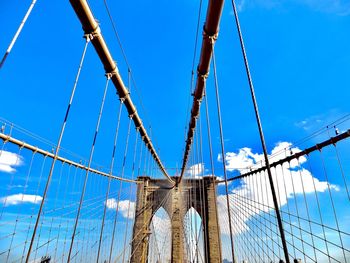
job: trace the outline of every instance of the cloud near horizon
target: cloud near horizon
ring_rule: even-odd
[[[339,191],[337,186],[325,181],[321,181],[312,175],[310,171],[300,166],[308,160],[304,157],[300,157],[299,162],[296,160],[291,161],[290,164],[286,163],[273,169],[272,174],[273,180],[276,190],[279,208],[287,204],[289,198],[292,198],[294,194],[311,193],[315,191],[320,192],[325,192],[328,188]],[[231,205],[231,215],[237,214],[244,209],[244,205],[239,201],[243,198],[255,206],[255,209],[250,209],[243,214],[241,212],[241,224],[233,224],[234,234],[238,234],[249,229],[247,222],[250,218],[260,213],[269,212],[273,206],[272,196],[266,171],[259,174],[241,179],[240,186],[234,188],[229,195]],[[255,153],[249,148],[240,148],[237,153],[233,152],[229,152],[225,154],[226,166],[227,170],[232,171],[237,170],[241,173],[250,170],[242,168],[253,166],[258,169],[262,165],[260,161],[263,160],[263,154]],[[219,221],[221,226],[227,226],[226,228],[222,227],[221,232],[224,234],[229,234],[226,199],[226,195],[219,195],[217,200],[218,204]],[[272,151],[269,159],[272,163],[291,155],[290,151],[283,151],[291,147],[291,143],[285,142],[279,142]],[[295,147],[290,149],[293,153],[300,152],[300,149]],[[218,160],[223,159],[219,155]]]
[[[37,204],[41,203],[42,197],[38,195],[34,195],[26,194],[18,193],[20,194],[15,194],[7,196],[0,198],[0,203],[1,203],[5,206],[9,206],[22,204],[26,203]]]

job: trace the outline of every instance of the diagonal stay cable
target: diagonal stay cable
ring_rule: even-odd
[[[240,43],[246,71],[250,89],[251,97],[253,103],[255,115],[260,137],[261,143],[263,150],[265,162],[266,167],[273,200],[274,205],[278,223],[278,226],[283,247],[284,256],[286,261],[286,263],[290,263],[287,244],[282,221],[279,209],[274,183],[272,177],[271,169],[270,167],[265,139],[261,122],[256,98],[252,79],[249,66],[243,38],[242,34],[236,5],[234,0],[231,0],[233,10]]]

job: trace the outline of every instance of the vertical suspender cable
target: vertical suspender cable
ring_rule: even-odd
[[[22,21],[13,38],[4,55],[0,63],[0,70],[4,64],[7,57],[11,51],[16,41],[24,26],[29,16],[32,11],[37,0],[32,0],[32,2],[27,11]]]
[[[83,51],[78,70],[73,87],[71,94],[69,103],[67,108],[66,113],[61,129],[54,156],[50,169],[48,177],[43,195],[41,202],[33,231],[32,237],[30,243],[25,262],[28,263],[29,261],[30,256],[35,237],[36,233],[43,207],[49,187],[50,183],[52,177],[55,164],[56,161],[58,156],[61,143],[64,133],[71,106],[72,104],[80,74],[84,60],[89,41],[90,42],[91,39],[91,35],[85,35],[86,42]]]
[[[112,155],[110,166],[109,174],[112,175],[114,166],[115,154],[117,143],[119,133],[120,119],[122,107],[122,103],[120,103],[118,114],[117,125],[114,138],[114,142],[113,146]],[[101,246],[103,233],[105,217],[107,206],[107,202],[109,194],[110,188],[111,178],[109,178],[108,183],[105,201],[104,211],[101,228],[99,243],[97,258],[97,263],[99,259]],[[109,74],[108,76],[107,74],[107,78],[110,78]]]
[[[120,121],[122,108],[123,100],[121,100],[119,109],[117,125],[115,135],[114,145],[112,155],[112,159],[110,167],[110,173],[112,174],[114,166],[115,157],[115,153],[117,144],[117,140],[119,132]],[[114,240],[115,230],[115,226],[113,229],[112,235],[111,246],[110,250],[109,261],[107,262],[111,262],[112,250]]]
[[[108,86],[110,78],[108,76],[106,82],[106,83],[102,100],[99,113],[94,136],[93,141],[90,152],[88,167],[86,171],[83,187],[81,195],[78,209],[76,217],[72,235],[71,240],[71,242],[68,255],[67,262],[70,262],[71,255],[75,237],[76,231],[83,202],[87,183],[89,175],[89,171],[91,166],[94,154],[95,145],[99,129],[101,119],[104,107],[105,100],[108,88]]]
[[[234,251],[234,247],[233,236],[232,227],[231,216],[229,198],[228,190],[227,175],[226,170],[225,153],[224,144],[222,123],[220,106],[220,102],[218,86],[216,67],[216,61],[214,47],[214,40],[212,37],[212,56],[213,66],[214,80],[216,95],[217,110],[218,116],[220,134],[221,150],[223,167],[225,183],[226,200],[228,217],[229,223],[229,227],[230,237],[231,247],[232,261],[235,262]]]
[[[130,211],[130,206],[132,190],[132,184],[130,184],[129,195],[128,207],[127,212],[127,219],[124,236],[124,243],[123,248],[122,263],[126,262],[125,261],[126,243],[126,242],[128,230],[129,215]],[[138,132],[136,132],[136,136],[135,140],[133,162],[132,167],[131,178],[132,180],[134,176],[136,157],[137,153],[138,139]]]
[[[260,138],[264,154],[266,168],[267,168],[268,177],[273,199],[273,201],[276,213],[278,224],[279,229],[286,263],[290,262],[289,258],[287,245],[281,217],[278,205],[276,194],[269,162],[268,157],[266,145],[264,136],[256,99],[255,94],[252,78],[250,72],[248,61],[246,53],[242,34],[239,21],[238,14],[234,0],[231,0],[234,14],[241,47],[242,52],[244,60],[246,71],[247,76],[250,88],[251,96],[254,107],[255,115],[259,131]]]
[[[116,211],[114,220],[113,229],[113,236],[111,245],[110,250],[110,254],[109,258],[110,258],[109,262],[111,262],[111,259],[113,251],[114,237],[116,226],[118,216],[119,208],[119,204],[121,196],[122,186],[122,181],[120,181],[119,190],[118,192],[117,203]],[[128,151],[128,147],[130,134],[131,123],[132,119],[133,116],[129,116],[129,122],[128,127],[127,136],[125,144],[124,155],[122,166],[121,177],[122,178],[124,177],[124,173],[125,169],[126,159]]]
[[[207,127],[209,150],[210,156],[210,160],[212,175],[212,182],[215,187],[215,173],[214,168],[213,155],[211,138],[210,121],[209,112],[208,101],[206,91],[204,87],[204,89],[205,95],[204,93],[205,103],[206,121]],[[214,193],[214,197],[216,201],[217,199],[217,194],[215,189]],[[219,223],[219,220],[218,215],[219,214],[215,213],[217,222]],[[218,240],[220,240],[220,234],[218,231]],[[220,248],[220,252],[222,248],[221,246],[221,242],[219,242]]]

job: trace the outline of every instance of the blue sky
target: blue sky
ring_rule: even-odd
[[[268,145],[270,149],[280,140],[295,141],[348,112],[346,95],[348,95],[350,52],[348,48],[350,40],[346,32],[350,22],[348,3],[339,1],[277,1],[241,1],[240,18]],[[188,101],[198,5],[198,1],[160,1],[152,3],[145,2],[109,3],[140,93],[146,113],[141,109],[137,93],[131,92],[145,124],[151,123],[153,137],[161,152],[161,156],[167,167],[174,167],[181,162]],[[51,141],[55,141],[61,124],[83,45],[81,26],[68,2],[52,1],[48,3],[39,1],[14,48],[1,72],[2,107],[1,116]],[[216,48],[225,137],[231,142],[225,147],[232,150],[246,146],[259,149],[259,142],[240,50],[230,5],[227,1],[222,18],[219,38]],[[63,146],[86,157],[95,120],[90,116],[96,116],[104,84],[103,71],[93,49],[90,48],[82,74]],[[6,24],[0,45],[1,50],[5,50],[28,5],[18,1],[2,4],[1,17]],[[126,82],[127,72],[102,2],[91,2],[92,10],[101,23],[102,31]],[[206,6],[204,2],[201,24],[203,24]],[[301,125],[305,119],[310,121],[307,128]],[[85,132],[76,127],[88,127]],[[78,135],[81,139],[81,143],[74,140]],[[111,104],[116,104],[116,100],[109,99]],[[213,109],[212,120],[217,118]],[[212,86],[213,82],[210,77],[208,83]],[[88,107],[94,103],[97,107]]]
[[[244,37],[269,152],[273,150],[278,142],[295,142],[343,116],[350,113],[348,104],[350,77],[350,37],[347,33],[350,26],[350,5],[347,1],[319,0],[242,0],[237,2]],[[110,1],[110,7],[138,88],[131,85],[131,95],[146,126],[152,125],[150,133],[156,147],[160,149],[160,157],[171,174],[176,173],[173,168],[181,166],[189,102],[191,73],[199,1],[191,0],[167,1]],[[80,24],[68,1],[38,1],[34,10],[0,73],[0,116],[50,141],[56,142],[84,43]],[[216,54],[226,151],[238,153],[243,147],[250,147],[255,154],[262,154],[241,53],[230,2],[226,1],[222,17],[219,36],[216,46]],[[62,146],[87,159],[105,81],[103,69],[94,50],[90,47],[82,72]],[[110,86],[94,161],[107,167],[115,125],[118,102],[114,89]],[[1,1],[0,8],[1,37],[0,42],[0,55],[5,51],[31,1]],[[89,3],[95,15],[100,22],[102,32],[117,63],[125,83],[127,83],[127,69],[101,0]],[[212,73],[208,79],[208,95],[211,112],[214,154],[216,160],[220,151],[219,136],[216,119]],[[315,138],[299,148],[319,142],[328,136],[324,135]],[[203,25],[207,3],[203,2],[200,27]],[[127,121],[124,115],[121,135],[125,137]],[[207,154],[204,159],[205,167],[210,167]],[[341,126],[341,130],[349,129],[348,122]],[[215,161],[219,174],[221,161]],[[197,53],[195,66],[199,63]],[[337,184],[338,178],[331,178]]]

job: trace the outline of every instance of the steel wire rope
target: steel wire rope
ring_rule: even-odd
[[[101,120],[104,108],[105,101],[108,89],[109,79],[111,78],[107,77],[105,86],[103,96],[101,103],[98,117],[97,121],[94,135],[91,148],[90,150],[90,154],[89,158],[88,167],[90,169],[94,155],[95,146],[99,130]],[[87,170],[85,174],[84,182],[79,205],[77,213],[73,230],[73,233],[71,238],[71,242],[69,250],[67,262],[71,261],[70,260],[71,255],[74,243],[76,229],[78,224],[80,214],[81,206],[82,208],[86,188],[89,176],[89,170]]]
[[[327,188],[331,203],[331,205],[335,221],[336,225],[337,233],[339,237],[340,242],[342,251],[344,258],[344,262],[347,263],[347,259],[345,253],[343,241],[342,237],[340,233],[339,222],[335,207],[333,197],[329,183],[327,183]],[[322,151],[322,149],[319,150],[322,166],[326,181],[326,182],[330,182],[329,179],[329,178],[326,165]]]
[[[121,195],[122,187],[122,181],[120,181],[118,194],[117,201],[115,217],[114,217],[112,241],[110,250],[110,254],[109,258],[110,258],[109,262],[111,262],[112,252],[113,254],[114,237],[117,220],[118,216],[119,208],[119,204]],[[124,154],[122,162],[122,167],[121,176],[123,179],[124,175],[125,167],[127,155],[128,153],[128,149],[130,133],[132,118],[132,116],[129,116],[129,119],[127,131],[127,135],[125,143]]]
[[[200,163],[202,164],[201,177],[202,177],[198,185],[199,187],[199,198],[201,207],[200,207],[202,215],[201,217],[202,219],[201,226],[203,233],[203,239],[204,237],[204,229],[207,225],[206,221],[207,221],[206,215],[206,211],[204,203],[204,182],[203,180],[205,169],[203,157],[203,147],[202,126],[202,119],[200,115],[199,120],[199,149]],[[218,230],[219,251],[221,251],[221,245],[219,229]],[[208,251],[208,247],[206,242],[203,242],[206,244],[202,247]],[[215,202],[217,202],[217,200],[215,197]],[[216,211],[216,218],[217,216],[217,209]],[[219,224],[218,220],[217,219],[217,224]],[[216,192],[216,188],[214,191]],[[198,245],[198,240],[197,243]]]
[[[278,205],[281,206],[281,211],[282,209],[282,205],[279,186],[279,183],[276,171],[276,167],[273,167],[275,172],[274,174],[272,173],[272,177],[274,181],[273,175],[276,175],[275,176],[275,180],[276,184],[275,184],[277,192],[276,192],[278,200],[276,201],[278,201]],[[278,250],[279,254],[279,258],[281,259],[280,248],[280,246],[278,246],[279,252]],[[283,222],[283,214],[281,214],[281,219]],[[272,169],[270,170],[272,171]]]
[[[254,178],[254,185],[255,189],[254,193],[255,193],[254,199],[257,200],[258,200],[259,204],[261,202],[260,199],[261,196],[259,191],[258,188],[259,188],[257,174],[255,175],[257,176],[252,176],[253,180]],[[261,247],[261,249],[268,258],[270,256],[265,252],[264,248]],[[268,246],[266,242],[263,242],[263,244],[265,245],[267,252],[268,250]],[[260,211],[260,204],[256,209],[259,214]],[[262,228],[258,228],[260,229],[260,235],[263,236],[263,233]],[[259,224],[262,225],[261,218],[259,217],[258,216]],[[265,258],[264,259],[265,261]]]
[[[309,208],[307,201],[305,189],[304,184],[304,180],[302,174],[302,170],[301,164],[299,158],[296,159],[298,163],[299,176],[301,183],[303,195],[304,202],[307,216],[307,220],[309,227],[310,234],[311,238],[313,251],[314,253],[315,260],[317,263],[317,257],[316,253],[314,240],[313,235],[314,237],[310,221],[310,217]]]
[[[241,199],[245,199],[244,201],[254,201],[245,197],[239,196]],[[302,228],[300,228],[300,230],[308,234],[312,234],[306,230]],[[327,256],[329,256],[329,255],[325,253],[321,250],[316,247],[317,250]],[[273,209],[273,207],[267,205],[266,207],[269,209]],[[332,242],[328,242],[331,244],[335,246],[339,246]],[[302,239],[299,237],[296,236],[294,237],[301,241]],[[305,241],[306,244],[310,246],[312,246],[313,245]],[[314,261],[312,258],[307,255],[306,255],[309,259]],[[303,252],[302,251],[295,246],[296,250],[297,248],[299,252]],[[278,233],[271,229],[273,231],[273,235]],[[321,238],[316,235],[314,236],[322,240],[322,238]],[[261,204],[257,202],[255,202],[256,204],[260,206]],[[307,219],[299,218],[306,221],[307,221]],[[293,224],[290,222],[286,222],[284,223]],[[293,217],[297,217],[297,216],[292,214]],[[291,234],[290,232],[286,231],[286,233]],[[288,243],[291,245],[292,245],[289,241]],[[349,250],[345,249],[345,250],[349,252]],[[259,215],[260,217],[262,216],[260,215]],[[335,259],[333,258],[332,258],[333,260]],[[282,212],[285,213],[287,212]],[[269,220],[268,222],[270,222]],[[278,244],[277,242],[276,244]]]
[[[55,211],[56,207],[58,196],[59,191],[57,190],[60,188],[62,176],[64,163],[62,161],[60,169],[59,176],[58,184],[56,188],[56,192],[54,202],[53,208]],[[52,239],[51,238],[51,234],[53,225],[53,217],[52,217],[49,231],[48,240]],[[50,243],[48,243],[46,249],[46,253],[44,254],[48,255],[48,251]],[[44,212],[43,213],[44,215]]]
[[[20,202],[23,202],[24,198],[25,195],[28,187],[28,183],[31,172],[34,159],[36,153],[34,152],[31,157],[28,170],[26,176],[23,193],[21,196]],[[19,219],[19,212],[16,217],[15,223],[14,226],[13,234],[11,235],[11,239],[7,255],[6,259],[6,263],[8,262],[11,251],[14,238],[15,237]]]
[[[340,154],[338,150],[337,145],[338,144],[334,143],[333,146],[335,150],[336,154],[337,161],[340,169],[340,173],[341,173],[344,184],[346,191],[349,202],[350,200],[350,195],[347,183],[346,172],[345,174],[344,169],[341,161]]]
[[[267,150],[261,122],[258,107],[256,98],[252,79],[249,66],[243,38],[240,25],[238,14],[236,7],[235,1],[231,0],[234,16],[241,48],[245,66],[248,81],[250,89],[251,96],[254,108],[255,115],[260,137],[261,143],[263,149],[266,167],[267,167],[267,172],[271,189],[273,202],[275,207],[275,211],[277,216],[278,225],[285,258],[286,263],[290,263],[287,245],[282,222],[277,201],[276,194],[273,181],[272,180],[272,176],[270,168]]]
[[[115,158],[115,154],[117,146],[118,139],[119,133],[120,121],[121,117],[122,107],[123,102],[121,101],[119,105],[118,115],[117,120],[116,130],[115,130],[113,147],[112,152],[110,166],[109,170],[109,174],[111,174],[113,173]],[[110,188],[111,178],[109,178],[106,195],[104,212],[103,217],[100,235],[99,247],[98,249],[97,262],[98,262],[101,246],[101,242],[103,234],[104,224],[104,220],[106,212],[107,204]],[[111,235],[114,236],[114,233]],[[110,263],[110,259],[109,257],[109,261]]]
[[[69,114],[70,110],[73,100],[80,75],[88,45],[90,41],[90,35],[85,35],[86,42],[83,51],[78,69],[73,87],[70,97],[69,103],[66,112],[59,136],[55,153],[50,169],[42,199],[40,205],[37,218],[36,217],[36,222],[34,227],[32,236],[27,254],[25,263],[29,262],[31,252],[35,237],[41,214],[46,198],[50,183],[52,177],[55,164],[60,148],[61,143],[64,133]]]
[[[2,218],[4,210],[7,205],[7,201],[9,196],[10,190],[10,188],[8,188],[6,192],[6,196],[5,197],[2,201],[2,206],[0,216],[0,221]],[[21,154],[23,147],[20,146],[18,149],[18,151],[16,153],[16,159],[14,163],[14,166],[18,165],[20,162]],[[15,176],[15,173],[12,173],[12,174],[9,185],[11,186],[13,185],[13,181]],[[3,153],[4,150],[2,149],[0,152],[0,158]],[[4,144],[3,147],[4,149]]]
[[[257,215],[258,217],[262,217],[266,222],[260,223],[260,225],[262,225],[265,227],[266,231],[270,229],[271,233],[264,232],[263,234],[265,234],[266,238],[264,239],[267,239],[267,237],[270,237],[271,243],[275,243],[276,245],[280,247],[279,243],[278,242],[274,240],[273,236],[278,235],[278,233],[267,225],[267,223],[270,223],[270,225],[275,222],[273,222],[268,219],[267,219],[258,213]],[[247,198],[240,195],[234,195],[238,198],[236,199],[238,204],[238,205],[243,206],[247,201],[251,201],[251,200]],[[269,259],[267,260],[272,261],[273,261],[273,257],[278,256],[275,251],[274,249],[269,246],[267,246],[267,248],[268,252],[272,252],[272,258],[271,255],[269,253],[265,252],[264,252],[268,257]],[[259,229],[261,231],[262,231],[262,227],[255,224]],[[253,212],[253,210],[246,210],[249,212]],[[274,208],[270,207],[268,208],[272,209]],[[243,218],[241,215],[241,219],[243,220]],[[271,235],[272,232],[272,237]]]
[[[1,69],[5,62],[5,61],[10,53],[25,24],[35,5],[37,1],[38,0],[32,0],[32,1],[27,11],[18,28],[9,45],[6,51],[1,60],[0,65],[0,69]]]
[[[229,199],[228,195],[229,193],[227,180],[226,165],[225,157],[224,140],[224,139],[221,114],[220,104],[219,91],[217,75],[216,63],[215,52],[215,46],[214,42],[215,42],[214,38],[211,38],[212,50],[212,60],[213,68],[214,80],[214,84],[216,96],[216,101],[218,118],[220,135],[220,140],[222,159],[224,176],[225,184],[226,200],[228,215],[229,225],[230,237],[231,247],[232,261],[235,262],[234,249],[233,237],[231,216],[229,203]]]
[[[200,0],[198,11],[198,16],[196,30],[194,47],[192,65],[191,73],[190,92],[188,98],[187,108],[186,115],[186,119],[185,132],[184,136],[186,139],[186,126],[188,122],[188,119],[190,110],[190,104],[191,94],[193,93],[194,81],[194,73],[195,61],[197,53],[198,42],[199,28],[200,21],[202,10],[202,0]]]
[[[205,109],[206,121],[207,131],[208,143],[209,151],[210,163],[212,175],[211,174],[212,180],[212,182],[215,186],[215,174],[213,156],[212,142],[211,135],[209,111],[208,100],[208,96],[206,90],[206,86],[204,89]],[[214,197],[216,201],[217,199],[217,193],[218,192],[214,191]],[[216,215],[216,219],[218,223],[219,222],[218,215]],[[221,240],[220,238],[220,234],[218,232],[218,239]],[[221,246],[221,242],[218,243],[220,243],[219,245]],[[217,206],[216,204],[215,202],[215,206]]]
[[[301,225],[299,217],[299,210],[297,198],[296,199],[295,185],[292,172],[291,169],[291,165],[289,161],[288,163],[289,167],[288,171],[289,170],[290,177],[293,191],[294,205],[295,203],[296,212],[298,219],[298,226],[301,239],[301,242],[303,254],[305,262],[306,262],[305,250],[304,247],[303,236],[301,230]]]
[[[130,184],[129,195],[128,205],[127,212],[127,220],[125,229],[124,242],[124,248],[126,247],[126,243],[129,218],[130,206],[130,200],[132,192],[132,184]],[[134,175],[134,171],[136,159],[138,142],[138,133],[136,132],[134,147],[133,159],[132,168],[131,177],[133,180]],[[124,263],[125,259],[125,249],[123,250],[122,263]]]
[[[285,176],[283,167],[283,163],[281,166],[282,176],[283,180],[284,190],[286,194],[286,199],[287,197],[287,189],[285,180]],[[294,258],[296,258],[296,254],[295,250],[293,230],[292,224],[288,224],[290,225],[290,232],[292,233],[291,238],[292,236],[292,246],[294,249]],[[289,203],[287,199],[287,204],[286,202],[288,214],[289,220],[289,222],[291,222],[290,209]]]
[[[200,176],[201,172],[200,169],[203,169],[203,165],[200,161],[199,139],[200,140],[201,140],[200,136],[199,125],[197,130],[196,145],[196,149],[197,155],[196,153],[197,161],[196,159],[197,166],[197,170],[195,178],[197,180],[200,180]],[[196,210],[199,216],[199,208],[198,201],[201,201],[200,198],[200,193],[199,182],[198,184],[196,180],[195,182],[195,202]],[[198,244],[197,239],[198,241],[199,233],[197,227],[197,221],[198,215],[196,219],[195,218],[195,222],[196,244],[196,257],[197,263],[198,263],[199,259],[198,250]]]
[[[245,221],[245,217],[247,214],[249,210],[242,208],[245,207],[244,205],[251,200],[238,194],[234,194],[234,197],[232,197],[232,204],[235,200],[237,207],[238,205],[239,213],[237,213],[237,214],[241,220],[239,220],[240,228],[242,229],[238,230],[244,232],[245,226],[243,223]],[[266,232],[262,232],[266,237],[265,239],[269,239],[267,237],[269,237],[272,244],[275,243],[277,246],[278,244],[277,242],[273,240],[273,236],[278,234],[272,228],[267,225],[267,223],[272,223],[270,220],[265,218],[265,217],[258,214],[265,221],[259,223],[265,227]],[[275,251],[272,247],[268,245],[267,247],[268,251],[272,252],[273,255],[267,254],[269,261],[273,261],[273,257],[277,255]],[[241,238],[243,239],[244,247],[246,248],[248,247],[247,238]],[[245,257],[247,257],[246,250],[248,249],[244,249]],[[261,232],[263,227],[259,227]],[[268,233],[268,230],[272,231],[270,232],[272,233]],[[240,233],[240,237],[244,234]],[[253,212],[252,210],[249,211]]]
[[[145,115],[147,121],[150,127],[151,127],[151,122],[145,107],[144,106],[141,96],[141,93],[136,84],[136,82],[134,78],[132,70],[127,58],[126,53],[123,47],[118,31],[116,27],[115,22],[111,14],[109,7],[107,3],[107,0],[103,0],[106,11],[108,15],[108,17],[112,26],[114,34],[115,34],[119,47],[122,53],[123,58],[127,66],[134,89],[135,87],[136,93],[140,102],[141,107]]]
[[[65,250],[67,242],[68,231],[69,223],[69,218],[67,218],[66,228],[64,240],[63,250],[62,259],[62,263],[63,263],[64,259],[65,253],[66,250]],[[76,168],[75,173],[73,180],[72,190],[75,189],[76,183],[77,181],[76,176],[78,172],[78,168],[77,170]],[[84,171],[82,170],[80,170],[79,177],[81,178],[83,174]],[[72,193],[71,194],[72,196]]]
[[[322,251],[322,250],[315,247],[316,250],[318,250],[318,252],[322,253],[327,256],[330,256],[323,252]],[[265,223],[264,225],[271,230],[272,230],[274,235],[277,235],[278,233],[274,231],[275,230],[269,228]],[[314,261],[312,262],[317,262],[313,259],[309,256],[310,255],[305,254],[308,259]],[[250,200],[245,197],[239,196],[239,198],[244,199],[248,199],[240,202],[242,203],[248,200]],[[300,228],[302,231],[308,234],[311,234],[307,230]],[[298,250],[301,253],[303,253],[303,251],[297,247],[295,246],[294,248]],[[304,240],[305,243],[311,247],[313,245]],[[300,241],[302,240],[300,237],[296,236],[293,236]],[[287,242],[288,244],[292,246],[294,246],[288,240]],[[273,209],[273,207],[269,206],[266,207],[269,209]],[[292,234],[291,233],[286,230],[287,235],[288,234]],[[274,242],[279,246],[280,246],[275,240]],[[332,259],[337,261],[337,262],[340,262],[335,259],[336,258],[332,258]],[[263,217],[259,214],[258,215],[259,217]],[[335,245],[334,243],[331,245]],[[266,221],[270,222],[269,220]],[[278,254],[273,253],[276,255]],[[272,248],[271,251],[273,251]],[[287,223],[289,222],[284,222]],[[273,223],[272,221],[271,223]]]

